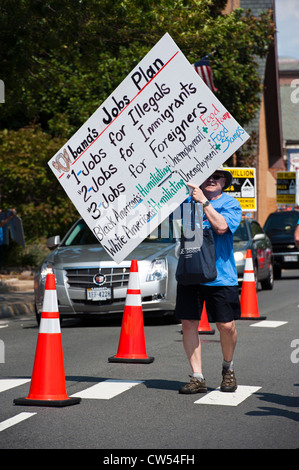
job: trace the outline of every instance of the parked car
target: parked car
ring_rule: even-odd
[[[47,241],[47,246],[54,250],[48,255],[35,275],[35,303],[36,317],[39,324],[43,305],[43,298],[46,275],[49,270],[53,270],[56,280],[56,287],[60,318],[67,317],[85,317],[89,315],[122,314],[124,310],[131,260],[137,258],[143,311],[145,317],[148,313],[165,316],[174,316],[176,293],[176,286],[175,273],[179,250],[179,238],[175,238],[173,229],[174,223],[167,218],[159,227],[132,252],[129,259],[117,265],[102,247],[86,224],[83,219],[78,220],[61,241],[59,236],[50,237]]]
[[[273,267],[273,255],[271,241],[260,225],[256,220],[244,217],[234,235],[233,241],[234,247],[234,255],[237,269],[239,285],[241,285],[243,278],[247,249],[250,249],[252,253],[253,266],[255,275],[256,287],[260,281],[262,289],[272,290],[274,284]]]
[[[174,320],[174,314],[176,295],[176,284],[175,275],[180,245],[178,234],[180,229],[179,222],[167,219],[131,253],[130,258],[119,264],[115,263],[102,247],[86,224],[83,219],[79,219],[61,241],[59,236],[50,237],[47,241],[47,246],[52,250],[35,273],[34,286],[34,293],[36,317],[39,324],[43,306],[43,300],[46,276],[49,271],[53,271],[55,275],[57,296],[60,318],[69,317],[86,318],[91,315],[121,315],[124,309],[130,269],[131,259],[137,259],[141,292],[143,313],[145,317],[149,315],[168,316]],[[270,242],[257,222],[243,219],[234,237],[234,248],[239,280],[242,281],[247,247],[251,248],[256,269],[257,278],[265,289],[271,289],[273,285],[272,254]]]
[[[273,247],[274,257],[274,276],[277,280],[281,277],[281,269],[299,269],[299,251],[296,247],[294,240],[294,233],[299,217],[299,211],[295,210],[289,211],[279,211],[269,214],[269,215],[264,225],[264,229],[271,241]]]

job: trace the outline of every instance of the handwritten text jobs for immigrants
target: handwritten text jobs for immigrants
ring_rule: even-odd
[[[204,84],[168,35],[155,46],[151,55],[150,67],[142,65],[149,60],[147,55],[132,74],[123,82],[49,163],[67,193],[84,219],[108,253],[116,260],[121,260],[184,200],[189,192],[187,186],[188,181],[200,184],[211,172],[231,155],[248,138],[245,132]],[[170,59],[157,59],[159,50],[163,56],[168,50]]]

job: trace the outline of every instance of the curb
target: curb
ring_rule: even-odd
[[[33,281],[20,280],[16,279],[8,279],[10,280],[0,282],[0,319],[18,317],[26,315],[35,315]]]
[[[10,278],[12,279],[4,280],[6,281],[0,280],[0,293],[5,293],[15,291],[33,291],[34,285],[34,281],[32,280],[19,280],[16,278]]]
[[[9,305],[7,304],[2,304],[1,302],[0,309],[0,318],[2,319],[7,318],[18,317],[26,315],[35,315],[35,308],[33,303],[17,303]]]

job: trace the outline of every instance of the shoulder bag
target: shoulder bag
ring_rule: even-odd
[[[199,212],[198,206],[192,200],[191,205],[191,209],[189,213],[191,218],[191,225],[188,220],[183,229],[181,240],[180,252],[176,272],[176,278],[177,282],[183,285],[193,285],[210,282],[216,279],[217,275],[215,256],[215,247],[212,229],[207,229],[203,230],[202,222],[202,218]],[[200,224],[200,228],[196,227],[195,222],[195,206]]]

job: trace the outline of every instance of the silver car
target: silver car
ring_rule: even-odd
[[[131,263],[131,259],[137,259],[142,302],[142,309],[145,317],[148,315],[169,316],[173,321],[176,297],[176,283],[175,274],[180,246],[181,219],[173,220],[171,218],[166,220],[131,253],[130,259],[126,260],[119,264],[115,263],[102,247],[86,224],[83,219],[78,220],[61,241],[59,236],[50,237],[47,241],[47,246],[53,250],[47,257],[35,274],[34,288],[36,317],[39,324],[43,305],[43,300],[46,276],[50,270],[54,272],[55,276],[60,319],[64,317],[87,317],[107,314],[120,316],[124,310]],[[273,289],[273,256],[271,244],[267,237],[256,221],[244,218],[234,236],[234,251],[239,281],[242,282],[247,247],[251,247],[256,277],[256,282],[260,281],[263,289]]]
[[[273,253],[271,241],[260,225],[256,220],[245,217],[243,217],[240,224],[233,237],[234,254],[238,276],[238,281],[240,285],[242,284],[247,250],[251,250],[256,287],[258,287],[259,281],[263,290],[272,290],[274,285]]]
[[[60,318],[67,317],[86,317],[90,315],[122,314],[124,309],[131,263],[131,259],[137,259],[143,311],[144,315],[148,313],[174,317],[176,294],[176,286],[175,273],[179,250],[179,239],[175,235],[179,233],[175,229],[178,222],[167,219],[146,239],[132,252],[129,259],[117,265],[110,257],[102,247],[84,221],[80,218],[61,241],[59,236],[52,237],[47,240],[47,246],[53,250],[44,261],[35,275],[34,285],[36,318],[39,323],[43,306],[43,297],[47,272],[52,269],[55,275],[57,295]]]

